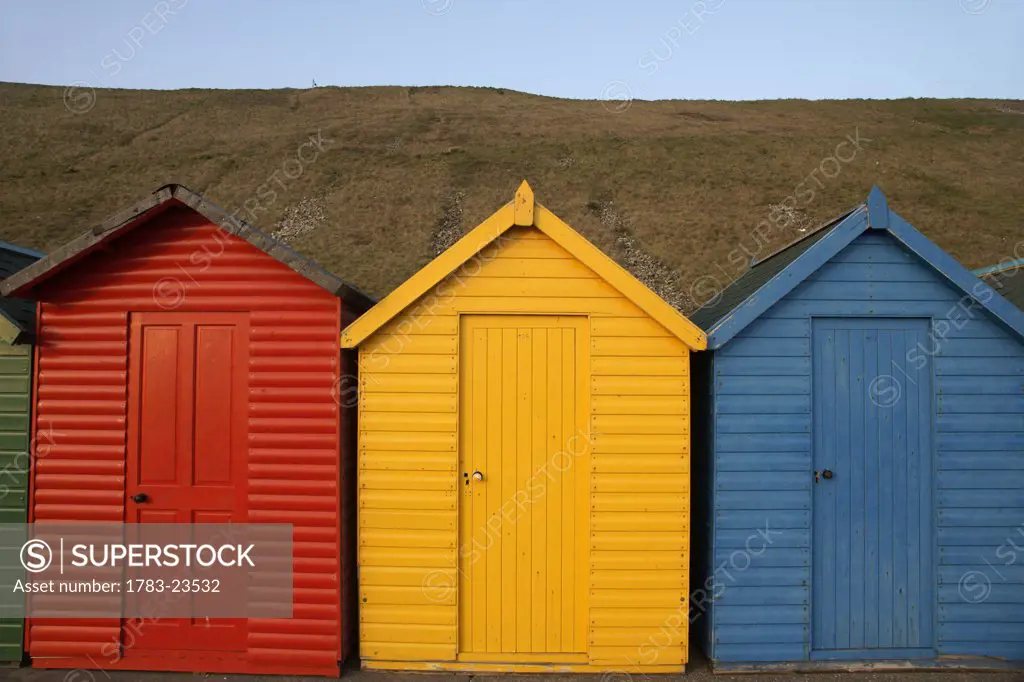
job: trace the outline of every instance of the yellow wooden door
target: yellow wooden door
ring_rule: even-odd
[[[477,315],[462,317],[460,339],[459,602],[459,661],[559,662],[585,660],[587,623],[587,578],[589,519],[589,428],[589,335],[586,317]]]

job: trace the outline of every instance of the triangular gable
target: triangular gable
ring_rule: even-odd
[[[533,191],[525,180],[516,193],[514,200],[503,207],[424,267],[344,330],[341,337],[342,348],[355,348],[508,230],[518,226],[531,226],[541,231],[692,349],[699,350],[706,348],[707,339],[703,331],[546,208],[535,202]]]
[[[160,188],[144,200],[119,212],[100,225],[89,230],[5,280],[0,286],[0,296],[21,295],[94,251],[103,244],[120,237],[173,205],[184,205],[196,211],[226,232],[240,238],[330,293],[361,307],[372,305],[373,299],[274,238],[209,201],[204,197],[182,185],[171,184]]]
[[[790,263],[713,324],[708,330],[708,348],[714,350],[724,345],[844,249],[859,236],[869,230],[887,231],[905,247],[943,276],[948,282],[978,303],[994,317],[1024,339],[1024,312],[1003,298],[990,287],[889,208],[886,198],[876,186],[871,192],[866,203],[846,216]]]

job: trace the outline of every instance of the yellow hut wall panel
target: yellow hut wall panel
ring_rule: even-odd
[[[687,346],[538,229],[512,228],[360,345],[359,535],[361,655],[366,662],[540,663],[644,669],[681,665],[686,661],[689,522],[689,359]],[[471,480],[478,469],[485,480]]]

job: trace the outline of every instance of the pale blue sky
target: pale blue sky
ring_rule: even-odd
[[[103,0],[10,0],[0,3],[0,81],[130,88],[307,88],[314,77],[320,85],[486,85],[555,96],[590,99],[631,95],[641,99],[687,98],[692,99],[963,97],[1024,98],[1024,0],[422,0]]]

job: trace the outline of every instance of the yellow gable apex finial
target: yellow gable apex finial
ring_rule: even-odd
[[[525,179],[519,187],[516,192],[514,200],[514,217],[513,224],[519,226],[532,226],[534,223],[534,215],[535,197],[532,189]]]

